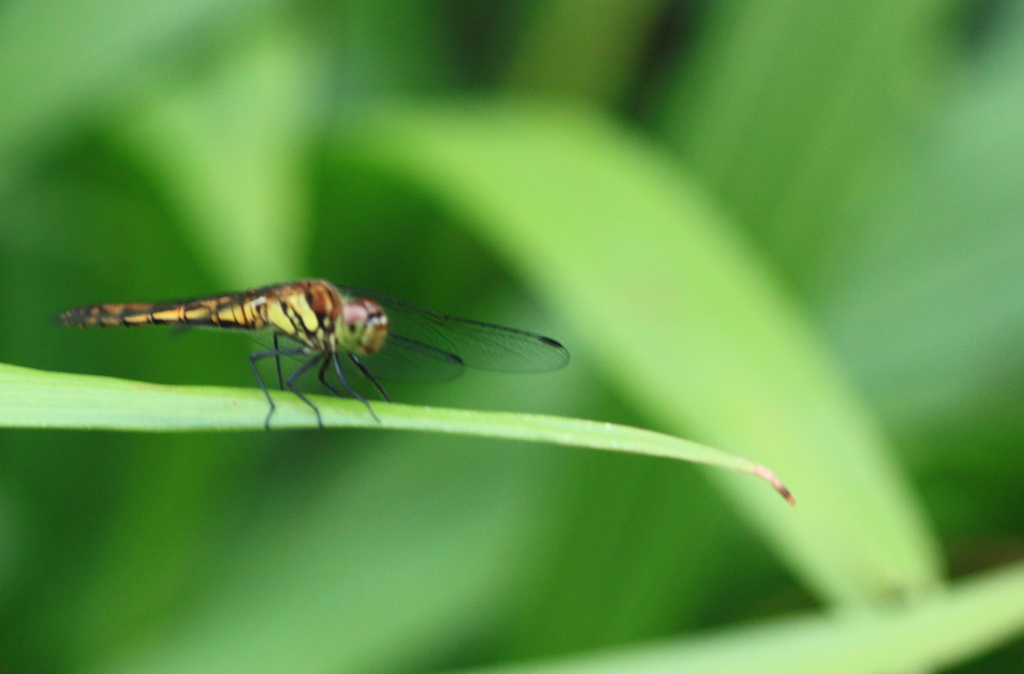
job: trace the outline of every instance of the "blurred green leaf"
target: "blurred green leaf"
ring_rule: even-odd
[[[229,57],[199,83],[159,93],[132,117],[125,134],[142,157],[155,167],[158,177],[186,216],[182,221],[198,254],[222,288],[249,287],[301,277],[307,239],[303,164],[313,121],[313,85],[316,63],[309,49],[295,36],[269,31]]]
[[[850,239],[844,260],[832,271],[833,284],[819,300],[819,310],[836,345],[851,369],[891,421],[908,434],[928,428],[964,427],[969,436],[990,424],[1021,439],[1020,375],[1024,373],[1024,228],[1021,224],[1024,176],[1024,81],[1019,77],[1024,63],[1024,10],[1009,4],[993,18],[999,22],[989,45],[965,66],[965,72],[941,106],[915,136],[920,148],[902,163],[902,178],[890,191],[877,195],[872,216]],[[968,440],[972,453],[977,442]]]
[[[951,4],[950,0],[913,0],[899,3],[796,0],[773,2],[733,0],[711,5],[701,35],[658,114],[661,129],[682,151],[697,176],[779,266],[780,276],[796,283],[804,295],[815,295],[844,251],[846,228],[857,224],[854,214],[864,198],[892,177],[893,158],[908,146],[905,128],[937,94],[939,65],[949,53],[949,33],[942,32]]]
[[[193,0],[139,3],[122,0],[14,0],[3,3],[0,15],[0,72],[0,186],[11,169],[11,152],[49,147],[60,134],[54,127],[59,124],[78,123],[76,117],[128,97],[128,88],[137,80],[147,64],[152,65],[175,41],[196,37],[196,28],[242,18],[242,13],[277,3],[272,0]]]
[[[948,590],[939,590],[902,608],[826,616],[807,616],[773,621],[766,625],[722,630],[675,644],[668,643],[550,663],[474,670],[483,674],[589,674],[627,672],[634,674],[715,674],[719,673],[796,674],[881,674],[922,671],[952,666],[1004,642],[1024,628],[1024,565],[1019,565],[959,582]]]
[[[364,441],[344,448],[349,456],[345,471],[332,471],[297,503],[283,497],[269,503],[252,529],[230,540],[224,557],[211,572],[201,597],[175,620],[167,621],[151,638],[126,644],[121,655],[85,671],[113,673],[282,672],[394,671],[420,669],[487,629],[494,620],[500,596],[514,594],[523,557],[538,542],[535,531],[547,500],[535,498],[537,491],[549,491],[551,453],[518,446],[515,452],[480,451],[447,436],[417,436],[413,444]],[[296,448],[301,436],[292,435]]]
[[[438,3],[383,3],[372,0],[349,0],[341,3],[321,3],[311,15],[306,34],[319,34],[324,41],[324,46],[338,57],[335,86],[343,98],[341,102],[343,110],[350,108],[352,101],[416,91],[433,90],[452,80],[451,65],[443,47],[443,23],[441,19],[445,6]]]
[[[663,0],[544,0],[534,11],[531,25],[511,67],[506,84],[514,90],[575,95],[592,100],[614,104],[623,99],[639,65],[639,61],[646,46],[645,36],[650,30],[658,13],[667,3]]]
[[[903,483],[874,427],[806,321],[676,165],[644,141],[589,110],[495,102],[490,104],[376,111],[371,120],[342,133],[338,152],[408,175],[460,211],[497,250],[557,302],[558,312],[572,319],[588,353],[640,407],[669,429],[694,429],[697,435],[733,449],[749,447],[761,460],[779,466],[808,506],[791,513],[776,508],[744,486],[725,480],[732,493],[810,588],[822,598],[849,603],[872,602],[933,587],[939,575],[936,548],[907,485]]]

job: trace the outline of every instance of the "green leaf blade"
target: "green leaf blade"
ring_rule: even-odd
[[[262,430],[267,404],[261,392],[251,389],[154,385],[96,376],[50,373],[0,363],[0,428],[51,428],[144,431]],[[689,461],[749,473],[767,481],[788,501],[794,500],[782,482],[766,467],[713,448],[655,432],[608,423],[533,414],[476,411],[404,405],[396,403],[374,403],[377,421],[360,401],[313,396],[320,410],[325,428],[356,427],[448,433],[547,443],[640,454]],[[270,423],[274,429],[317,428],[317,420],[309,407],[288,393],[275,399],[276,410]]]

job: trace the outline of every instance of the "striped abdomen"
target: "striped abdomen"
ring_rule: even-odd
[[[185,326],[204,326],[256,330],[267,327],[266,298],[253,291],[177,302],[106,304],[84,306],[64,312],[57,317],[58,322],[66,325],[84,327],[128,326],[169,324]]]

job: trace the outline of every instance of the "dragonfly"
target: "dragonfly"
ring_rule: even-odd
[[[231,293],[177,301],[88,305],[66,311],[57,317],[58,323],[78,327],[169,325],[185,329],[194,327],[269,333],[274,347],[252,353],[248,360],[258,383],[270,406],[263,425],[268,430],[276,407],[256,365],[265,358],[275,358],[280,390],[290,390],[315,412],[319,427],[324,428],[319,408],[295,386],[306,372],[319,365],[317,378],[332,394],[345,398],[345,394],[327,380],[328,373],[333,372],[344,391],[363,403],[375,419],[379,420],[368,400],[349,384],[342,358],[348,361],[370,381],[386,402],[392,402],[380,380],[433,381],[455,379],[466,367],[503,372],[547,372],[564,367],[569,361],[569,352],[556,340],[523,330],[455,317],[378,292],[335,285],[322,279],[307,279]],[[299,357],[302,363],[284,379],[281,357]]]

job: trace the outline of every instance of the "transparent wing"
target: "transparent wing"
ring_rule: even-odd
[[[455,355],[397,335],[389,335],[384,348],[375,354],[359,357],[360,361],[374,377],[383,381],[410,381],[415,382],[448,381],[459,377],[463,372],[465,367],[462,361]]]
[[[401,362],[408,361],[424,371],[434,368],[449,373],[463,366],[492,371],[527,373],[556,370],[569,363],[569,355],[565,348],[555,340],[530,332],[451,316],[380,293],[360,289],[340,288],[344,292],[354,297],[369,297],[379,302],[388,314],[390,325],[388,337],[380,353],[364,359],[369,368],[370,357],[390,366],[396,376],[401,375]]]

